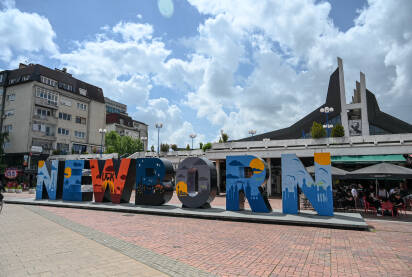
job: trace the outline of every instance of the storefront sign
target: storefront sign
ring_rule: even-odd
[[[74,201],[86,201],[85,193],[90,193],[83,190],[81,186],[90,184],[83,172],[90,168],[95,202],[129,203],[133,188],[135,188],[135,205],[162,205],[166,203],[172,198],[175,188],[178,197],[184,207],[193,208],[208,208],[215,197],[217,189],[217,175],[213,162],[205,158],[190,157],[180,162],[175,176],[171,161],[161,158],[117,159],[81,161],[77,160],[57,161],[39,161],[36,194],[36,199],[60,199]],[[315,153],[315,171],[316,179],[315,183],[298,158],[293,154],[282,155],[283,213],[297,214],[298,196],[298,187],[300,188],[319,215],[333,216],[332,181],[330,159],[330,153]],[[272,210],[264,190],[267,182],[269,172],[265,161],[260,158],[248,155],[226,157],[226,209],[232,211],[242,210],[246,198],[253,212],[267,213]]]
[[[17,178],[19,170],[16,168],[6,168],[5,171],[5,177],[9,179],[13,179]]]

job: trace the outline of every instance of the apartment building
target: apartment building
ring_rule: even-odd
[[[101,141],[101,135],[98,129],[105,128],[106,110],[104,97],[102,89],[75,78],[64,69],[51,69],[38,64],[20,64],[18,69],[0,72],[0,90],[3,102],[1,109],[4,118],[0,124],[4,132],[9,132],[9,140],[4,146],[6,157],[15,158],[20,158],[32,152],[37,152],[46,157],[54,152],[67,153],[99,152]]]
[[[135,139],[139,138],[143,143],[144,147],[144,151],[147,151],[148,126],[148,125],[142,122],[133,119],[126,114],[120,113],[107,113],[106,116],[106,128],[108,132],[112,131],[116,131],[119,135],[124,136],[129,136]]]
[[[113,100],[107,97],[105,97],[106,111],[107,114],[114,113],[127,114],[127,105]]]

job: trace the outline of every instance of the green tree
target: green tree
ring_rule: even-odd
[[[331,135],[333,137],[343,137],[344,135],[344,128],[341,124],[337,124],[332,128]]]
[[[202,149],[203,147],[203,143],[201,141],[199,144],[199,149]]]
[[[227,134],[228,133],[223,133],[222,132],[221,137],[222,142],[227,142],[229,137]]]
[[[188,145],[187,143],[186,150],[191,150],[189,143]]]
[[[311,128],[311,134],[312,138],[317,139],[317,138],[321,138],[326,136],[326,130],[324,129],[322,124],[315,122],[313,122],[313,124]]]
[[[134,154],[132,153],[143,151],[144,147],[143,148],[143,144],[140,139],[134,139],[128,136],[120,136],[117,132],[113,131],[112,131],[108,133],[107,133],[105,137],[106,153],[118,153],[119,155],[130,154]]]
[[[171,148],[173,151],[177,151],[177,145],[176,144],[172,144],[171,147]]]
[[[155,148],[152,144],[151,148],[151,152],[155,152]]]
[[[205,144],[204,144],[202,148],[205,153],[206,151],[207,150],[212,148],[212,144],[209,142]]]
[[[161,152],[165,152],[165,153],[169,152],[170,147],[169,144],[162,144],[164,143],[160,144],[160,150]]]

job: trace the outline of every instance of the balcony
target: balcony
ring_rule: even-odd
[[[53,116],[44,116],[36,114],[34,114],[33,117],[33,119],[44,122],[46,122],[56,125],[58,120],[57,117]]]
[[[38,105],[45,107],[51,108],[53,109],[57,109],[58,105],[50,100],[41,98],[35,97],[35,104]]]
[[[56,138],[55,132],[46,132],[36,131],[32,131],[32,134],[33,138],[40,138],[50,140],[55,140]]]

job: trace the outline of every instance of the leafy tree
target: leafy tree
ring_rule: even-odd
[[[171,148],[173,151],[177,151],[177,149],[178,149],[176,144],[172,144],[171,147]]]
[[[322,124],[315,122],[313,122],[313,124],[311,128],[311,134],[312,138],[317,139],[317,138],[321,138],[326,136],[326,130],[324,129]]]
[[[151,148],[151,152],[155,152],[155,148],[152,144]]]
[[[191,149],[189,144],[187,144],[186,149],[186,150],[190,150]]]
[[[343,137],[345,135],[344,131],[344,127],[340,124],[336,124],[332,129],[331,134],[332,137]]]
[[[143,148],[143,144],[140,139],[134,139],[128,136],[120,136],[117,132],[113,131],[110,132],[105,135],[106,153],[118,153],[119,155],[130,154],[134,154],[132,153],[143,151],[144,147]]]
[[[205,153],[206,151],[207,150],[212,148],[212,144],[209,142],[205,144],[204,144],[202,148]]]
[[[160,150],[161,152],[165,152],[165,153],[169,152],[170,147],[169,144],[160,144]]]
[[[222,142],[227,142],[229,137],[226,133],[222,133],[221,136]]]
[[[199,149],[202,149],[203,147],[203,143],[201,141],[199,144]]]

